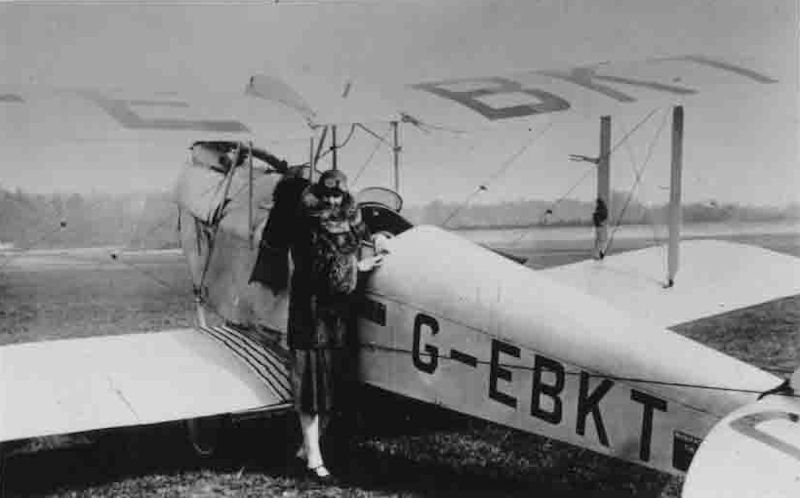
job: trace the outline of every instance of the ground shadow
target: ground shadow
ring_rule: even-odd
[[[503,428],[438,408],[385,395],[368,395],[370,411],[350,411],[337,418],[330,431],[337,436],[326,439],[327,457],[337,480],[334,486],[320,486],[301,477],[302,469],[292,456],[299,437],[294,417],[290,414],[241,421],[222,427],[222,441],[214,457],[200,457],[194,452],[182,424],[176,423],[92,433],[92,443],[10,456],[6,462],[5,496],[56,495],[119,495],[120,482],[132,481],[128,495],[172,494],[168,484],[184,477],[189,481],[203,475],[258,477],[258,486],[247,491],[278,495],[285,489],[309,495],[350,496],[359,493],[412,496],[531,496],[659,496],[669,478],[655,472],[606,458],[546,439]]]

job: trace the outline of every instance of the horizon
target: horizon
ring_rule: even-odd
[[[0,191],[15,195],[18,191],[25,195],[51,197],[68,197],[72,195],[77,195],[85,198],[100,197],[117,198],[149,196],[153,195],[166,196],[172,195],[172,188],[147,189],[120,192],[100,190],[95,188],[86,192],[65,190],[61,191],[41,191],[29,190],[19,187],[10,188],[0,183]],[[404,198],[403,209],[419,208],[438,203],[446,206],[487,207],[519,203],[534,203],[551,204],[555,201],[541,198],[523,197],[490,201],[471,201],[467,203],[461,201],[436,198],[417,203],[407,203]],[[730,206],[745,208],[785,209],[789,208],[800,207],[800,198],[780,204],[760,204],[729,202],[721,202],[716,199],[706,199],[689,202],[681,202],[683,207],[695,205],[700,206],[704,205],[719,208]],[[637,203],[647,209],[657,209],[669,205],[668,201],[661,203],[644,203],[633,196],[630,202]],[[559,202],[571,202],[589,204],[595,202],[591,199],[583,199],[576,197],[558,198]],[[612,195],[618,194],[627,196],[627,191],[611,189]],[[357,195],[358,190],[352,192]]]

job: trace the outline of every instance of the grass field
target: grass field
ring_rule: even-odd
[[[356,431],[340,430],[338,439],[330,442],[331,466],[338,477],[337,485],[321,486],[298,477],[289,457],[298,437],[293,417],[282,415],[240,422],[224,429],[225,442],[216,456],[203,459],[192,452],[180,423],[120,430],[77,437],[45,439],[28,443],[23,451],[6,459],[5,495],[88,496],[412,496],[434,495],[637,496],[678,497],[682,480],[634,465],[614,460],[552,440],[523,433],[372,392],[364,392],[369,408],[362,409],[363,422]],[[114,261],[102,252],[37,259],[0,260],[0,344],[190,326],[193,321],[193,304],[185,265],[177,254],[123,255]],[[793,370],[798,364],[797,334],[800,329],[800,295],[678,327],[678,332],[763,368]],[[517,250],[536,268],[576,260],[575,248],[568,244],[558,248]],[[795,235],[747,236],[744,241],[800,256],[800,245]],[[633,241],[619,250],[633,248]]]

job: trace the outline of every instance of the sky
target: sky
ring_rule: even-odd
[[[373,88],[394,90],[406,83],[506,74],[533,69],[563,68],[593,63],[701,53],[738,63],[779,80],[775,85],[730,88],[721,86],[685,103],[684,196],[687,202],[710,201],[778,205],[800,200],[797,2],[736,0],[667,2],[651,0],[504,0],[486,1],[342,0],[300,1],[282,0],[277,3],[246,1],[223,5],[213,2],[0,2],[0,85],[14,89],[92,88],[107,91],[176,90],[182,95],[197,91],[221,96],[241,92],[253,73],[305,75],[329,84],[335,95],[347,81],[368,81]],[[568,154],[598,155],[598,118],[568,111],[476,130],[423,130],[406,124],[401,131],[402,155],[401,193],[411,205],[432,200],[486,202],[522,199],[593,198],[595,180],[589,163],[569,161]],[[0,186],[35,191],[121,192],[168,188],[185,158],[190,136],[158,137],[141,141],[114,137],[101,126],[90,129],[72,116],[85,112],[68,104],[46,100],[38,107],[22,111],[0,97],[0,144],[7,154],[0,164]],[[644,172],[635,195],[646,203],[666,201],[669,170],[670,105],[643,103],[614,110],[612,143],[639,126],[612,156],[612,188],[627,191],[636,183],[636,170]],[[359,130],[341,153],[340,164],[360,188],[371,184],[391,185],[391,151]],[[307,159],[308,141],[276,125],[253,140],[297,163]],[[72,126],[90,138],[63,141],[55,130]],[[390,130],[386,123],[372,123],[368,127],[382,136]],[[472,195],[480,185],[488,187],[477,196]]]

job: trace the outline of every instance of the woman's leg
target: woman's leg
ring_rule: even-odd
[[[303,435],[303,445],[306,451],[307,461],[307,468],[315,470],[319,477],[326,477],[330,475],[325,467],[319,443],[320,433],[320,418],[318,414],[308,414],[300,412],[299,415],[301,427]]]

